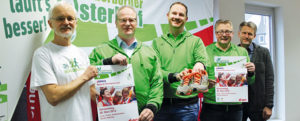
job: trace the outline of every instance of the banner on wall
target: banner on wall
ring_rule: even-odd
[[[37,47],[41,46],[50,31],[51,30],[47,24],[48,12],[51,6],[57,0],[5,0],[1,2],[0,9],[0,56],[1,54],[0,63],[0,121],[10,121],[12,117],[13,113],[23,89],[24,85],[29,73],[31,66],[31,59],[34,51]],[[26,111],[23,112],[26,114]]]
[[[151,40],[159,36],[168,32],[169,28],[167,17],[166,15],[169,9],[169,7],[173,2],[180,1],[187,5],[188,9],[188,20],[185,26],[185,30],[190,32],[195,35],[201,37],[205,45],[212,43],[213,39],[213,0],[64,0],[74,5],[75,9],[77,10],[78,24],[74,38],[73,44],[84,49],[89,54],[93,48],[101,44],[114,38],[117,34],[117,30],[115,26],[115,15],[117,10],[120,6],[127,5],[134,7],[137,11],[138,27],[136,30],[136,36],[137,40],[151,44]],[[1,55],[0,64],[0,120],[5,121],[10,120],[31,68],[31,59],[35,49],[52,40],[54,35],[47,23],[49,8],[55,3],[61,0],[8,0],[1,2],[0,21],[0,51]],[[39,116],[34,113],[39,106],[33,103],[40,103],[37,101],[29,101],[34,108],[29,109],[31,120],[39,120],[33,116]],[[29,90],[28,95],[28,99],[32,99],[36,100],[37,94],[33,90]]]

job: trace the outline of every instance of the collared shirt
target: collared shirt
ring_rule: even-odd
[[[250,58],[251,59],[254,52],[254,45],[255,44],[251,43],[248,48],[245,48],[247,51]],[[238,46],[241,46],[241,44],[238,44]]]
[[[178,37],[175,37],[170,33],[167,34],[168,38],[174,41],[173,45],[174,44],[175,44],[180,41],[178,40],[182,40],[184,37],[186,33],[186,31],[184,31],[178,35],[176,36]]]
[[[134,51],[134,50],[137,46],[137,43],[138,45],[136,38],[134,41],[131,45],[128,46],[118,35],[116,38],[119,46],[121,47],[128,56],[129,57],[131,57]]]
[[[249,46],[250,47],[246,49],[248,52],[249,57],[252,58],[253,53],[254,49],[254,46],[252,42]]]

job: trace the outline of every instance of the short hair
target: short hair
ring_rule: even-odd
[[[249,22],[243,21],[239,26],[239,31],[241,31],[242,27],[245,26],[252,28],[254,31],[254,35],[256,35],[257,29],[257,28],[256,24],[250,21]]]
[[[119,14],[122,9],[128,8],[134,11],[137,18],[137,13],[135,9],[131,6],[126,5],[121,7],[120,7],[117,11],[115,15],[115,21],[117,22]]]
[[[220,19],[216,21],[215,26],[215,30],[216,32],[216,28],[221,24],[229,24],[233,30],[232,24],[233,23],[229,20]]]
[[[102,88],[104,89],[100,90],[100,96],[103,98],[102,94],[103,96],[105,92],[105,91],[109,89],[106,88]]]
[[[188,9],[186,5],[184,3],[180,2],[175,2],[171,4],[169,9],[169,13],[171,9],[174,5],[178,4],[184,6],[186,10],[186,16],[188,16]]]
[[[50,20],[53,16],[53,11],[56,7],[61,6],[70,5],[72,9],[75,13],[75,16],[73,17],[77,18],[77,12],[75,8],[74,8],[72,4],[69,3],[64,1],[61,1],[56,3],[49,9],[48,18],[49,16],[48,20]]]

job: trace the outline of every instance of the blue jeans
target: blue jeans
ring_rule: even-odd
[[[181,106],[177,105],[162,105],[161,109],[158,112],[155,116],[154,119],[154,121],[197,121],[199,109],[199,107],[198,103],[194,103],[194,104],[185,105]]]
[[[224,109],[226,110],[217,110],[214,107],[214,109],[208,106],[206,106],[203,102],[203,106],[200,116],[200,120],[203,121],[242,121],[243,111],[242,109],[236,110],[230,110],[230,108],[227,108],[227,111],[225,107]],[[222,109],[222,107],[220,108]]]

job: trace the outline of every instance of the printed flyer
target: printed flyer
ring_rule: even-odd
[[[247,69],[245,66],[247,60],[246,56],[218,56],[214,58],[215,66],[215,71],[216,87],[215,85],[216,93],[216,102],[248,102],[248,85],[246,76],[247,74]]]
[[[137,99],[136,101],[134,90],[134,80],[133,76],[132,65],[130,64],[126,66],[112,65],[110,65],[96,66],[98,70],[98,75],[99,76],[95,77],[96,83],[96,88],[100,95],[96,100],[97,104],[98,119],[102,121],[131,121],[138,120],[139,115],[138,114]]]

